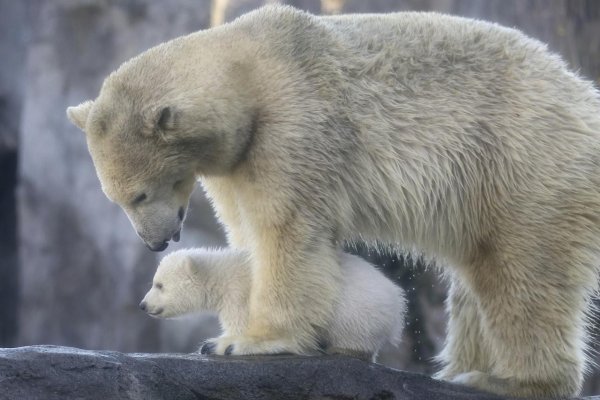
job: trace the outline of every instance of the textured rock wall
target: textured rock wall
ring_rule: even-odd
[[[33,32],[28,49],[20,146],[19,197],[19,231],[21,266],[21,297],[18,344],[50,343],[131,351],[162,349],[161,343],[178,343],[168,335],[171,324],[163,331],[161,322],[150,319],[138,310],[137,305],[148,287],[156,265],[156,255],[146,249],[136,235],[123,212],[103,196],[86,148],[84,135],[68,122],[65,116],[66,107],[96,96],[104,78],[122,62],[159,42],[209,26],[209,1],[179,0],[170,2],[58,0],[38,3],[31,7]],[[180,245],[204,244],[217,245],[222,239],[206,202],[199,192],[192,204],[193,212]]]

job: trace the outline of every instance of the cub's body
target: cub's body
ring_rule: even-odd
[[[252,275],[249,253],[239,250],[222,250],[190,249],[174,252],[166,256],[161,262],[153,280],[153,286],[140,304],[152,317],[173,317],[200,311],[212,311],[218,313],[224,336],[239,335],[245,331],[247,324]],[[340,252],[340,263],[344,269],[341,284],[341,295],[335,302],[331,321],[319,329],[319,340],[322,350],[328,353],[348,354],[365,359],[373,359],[381,347],[387,343],[397,345],[401,337],[406,306],[403,291],[367,262],[356,256]],[[204,345],[207,349],[214,344],[209,342]],[[316,292],[312,295],[317,298],[320,293]]]

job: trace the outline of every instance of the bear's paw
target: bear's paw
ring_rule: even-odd
[[[221,336],[221,337],[210,339],[204,342],[200,349],[200,354],[213,355],[247,355],[270,354],[310,354],[310,352],[303,349],[301,345],[294,340],[289,338],[261,338],[249,336]]]

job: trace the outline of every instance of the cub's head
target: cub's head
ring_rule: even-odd
[[[106,80],[97,99],[67,109],[68,119],[86,133],[87,145],[104,192],[108,198],[122,207],[140,237],[152,251],[163,251],[171,239],[178,240],[192,191],[197,178],[204,175],[221,175],[229,173],[243,156],[252,136],[249,131],[253,125],[252,115],[231,86],[208,85],[202,89],[191,89],[189,82],[182,82],[180,76],[148,66],[141,70],[132,67],[124,68],[124,72],[117,71]],[[208,101],[213,90],[219,91],[218,100],[215,104]]]
[[[192,260],[186,253],[186,251],[177,251],[166,256],[159,265],[153,279],[152,286],[143,299],[140,304],[140,308],[151,316],[159,318],[165,318],[181,316],[198,308],[198,302],[202,295],[201,291],[194,286],[196,272],[192,264]]]

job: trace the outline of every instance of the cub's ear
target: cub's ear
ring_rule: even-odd
[[[184,260],[183,261],[183,266],[182,264],[183,270],[183,275],[187,278],[189,282],[192,282],[197,281],[200,276],[199,273],[200,272],[198,267],[194,262],[193,258],[192,257],[186,256]]]
[[[158,134],[162,136],[167,136],[172,131],[176,129],[177,123],[177,113],[174,107],[169,106],[153,107],[146,111],[143,116],[145,121],[144,124],[146,128],[145,133],[148,134]]]
[[[184,262],[186,272],[191,276],[195,275],[198,271],[198,269],[196,266],[192,257],[186,257],[185,261]]]
[[[71,122],[82,130],[84,130],[88,117],[90,111],[94,103],[92,100],[81,103],[80,105],[72,107],[68,107],[66,111],[68,118]]]

